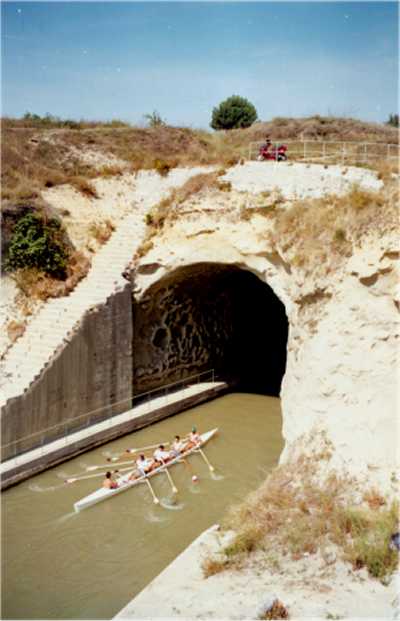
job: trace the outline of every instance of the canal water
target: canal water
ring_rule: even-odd
[[[221,519],[230,505],[239,502],[251,491],[256,489],[277,462],[282,449],[280,400],[260,395],[236,393],[221,397],[95,449],[18,485],[2,494],[2,619],[109,619],[117,613],[204,530]],[[147,486],[140,485],[80,513],[74,513],[72,504],[101,485],[102,477],[64,485],[65,478],[86,473],[87,466],[104,463],[128,447],[140,447],[170,440],[176,434],[184,436],[191,428],[195,424],[200,433],[218,426],[220,432],[203,450],[216,471],[212,474],[199,453],[190,457],[191,470],[180,464],[172,467],[170,472],[179,491],[175,498],[167,478],[163,473],[152,478],[153,487],[161,502],[158,506],[154,505]],[[196,485],[191,482],[193,472],[200,478]],[[154,602],[155,607],[162,606],[162,602]]]

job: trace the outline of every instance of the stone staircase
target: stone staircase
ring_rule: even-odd
[[[94,256],[89,273],[68,296],[56,299],[50,299],[30,321],[23,335],[18,339],[7,353],[0,365],[0,387],[1,393],[0,406],[4,405],[8,400],[22,394],[37,379],[56,353],[71,337],[87,311],[101,303],[105,303],[108,298],[126,285],[126,281],[122,275],[143,239],[146,228],[144,217],[147,212],[164,197],[168,195],[171,188],[180,186],[192,176],[208,170],[204,167],[193,169],[176,169],[165,178],[160,177],[158,187],[149,192],[149,175],[139,176],[132,199],[133,212],[123,218],[110,238]]]

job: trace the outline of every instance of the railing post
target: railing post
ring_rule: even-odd
[[[214,369],[212,369],[212,383],[216,382],[215,381]]]
[[[306,158],[306,141],[304,141],[303,144],[303,160],[307,159]]]

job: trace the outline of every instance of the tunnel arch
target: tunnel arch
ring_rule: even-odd
[[[286,354],[288,334],[288,321],[284,305],[268,283],[245,267],[232,264],[203,261],[182,266],[164,274],[149,285],[134,302],[134,340],[133,344],[134,368],[134,392],[137,394],[212,368],[220,378],[242,390],[275,396],[279,395],[286,364]]]

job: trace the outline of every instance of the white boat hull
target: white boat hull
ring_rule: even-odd
[[[119,488],[112,489],[100,488],[91,494],[74,503],[74,510],[78,512],[90,507],[100,502],[118,494],[137,485],[144,483],[146,479],[155,475],[163,471],[173,465],[179,462],[182,458],[187,456],[196,451],[197,447],[194,448],[181,455],[178,456],[166,464],[133,481],[129,480],[129,476],[135,469],[122,476],[118,480]],[[201,435],[201,441],[200,448],[217,433],[218,428],[212,430]]]

